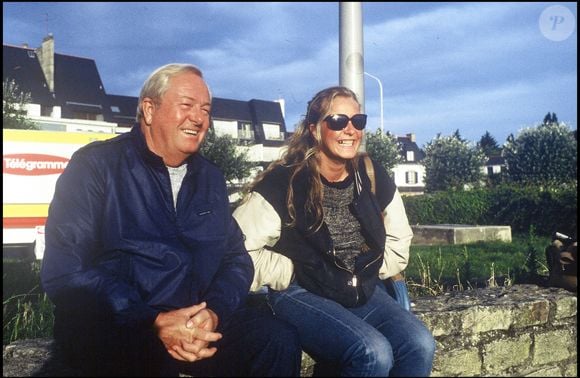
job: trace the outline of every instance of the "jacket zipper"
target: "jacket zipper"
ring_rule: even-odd
[[[338,268],[348,272],[352,275],[352,279],[347,283],[351,286],[355,288],[356,296],[356,302],[357,304],[359,300],[359,296],[357,288],[356,290],[358,283],[358,279],[354,271],[352,271],[339,265],[337,262],[335,248],[333,247],[332,251],[334,263]],[[371,265],[380,259],[384,254],[382,253],[378,256],[372,261],[365,265],[362,270],[363,271]]]
[[[334,246],[332,248],[333,259],[334,263],[338,268],[343,270],[346,271],[352,275],[352,279],[348,282],[348,285],[352,286],[355,290],[356,296],[356,303],[358,303],[359,299],[358,288],[357,290],[358,279],[357,277],[354,273],[354,271],[352,271],[339,265],[337,262],[336,254]]]

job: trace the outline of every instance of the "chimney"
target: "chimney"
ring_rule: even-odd
[[[406,136],[411,142],[416,142],[416,138],[414,133],[407,133]]]
[[[282,117],[285,118],[285,100],[282,98],[278,99],[273,101],[276,102],[278,102],[280,105],[281,110],[282,114]]]
[[[51,32],[44,38],[41,47],[35,50],[38,55],[43,72],[48,85],[49,91],[54,93],[54,38]]]

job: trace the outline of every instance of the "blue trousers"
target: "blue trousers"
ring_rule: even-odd
[[[279,319],[274,318],[268,308],[245,307],[236,311],[228,322],[221,324],[218,329],[224,337],[214,344],[219,349],[213,357],[191,363],[178,361],[170,356],[159,339],[150,328],[142,330],[112,329],[109,325],[85,324],[83,329],[76,326],[74,321],[59,322],[55,334],[60,351],[73,367],[81,369],[86,376],[149,376],[177,376],[181,373],[194,376],[230,376],[234,377],[249,376],[264,377],[287,376],[300,376],[301,350],[297,332],[293,326]]]
[[[293,282],[286,290],[280,291],[269,290],[268,299],[276,317],[294,325],[298,331],[303,349],[317,361],[325,363],[331,362],[339,367],[341,376],[404,376],[425,377],[430,375],[435,351],[435,342],[430,332],[419,319],[400,305],[389,295],[381,282],[377,280],[377,285],[373,294],[366,304],[355,308],[346,308],[331,300],[313,294]]]

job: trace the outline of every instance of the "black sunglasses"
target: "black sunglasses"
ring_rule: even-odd
[[[331,130],[338,131],[342,130],[347,126],[349,121],[352,122],[353,126],[358,130],[362,130],[366,127],[367,115],[365,114],[356,114],[349,118],[346,114],[331,114],[324,118],[324,121],[326,121],[328,126]]]

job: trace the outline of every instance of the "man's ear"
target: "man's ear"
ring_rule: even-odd
[[[144,120],[146,125],[150,125],[152,122],[152,118],[155,111],[155,105],[154,101],[150,98],[146,97],[147,98],[144,98],[141,104],[142,109],[143,117]]]

